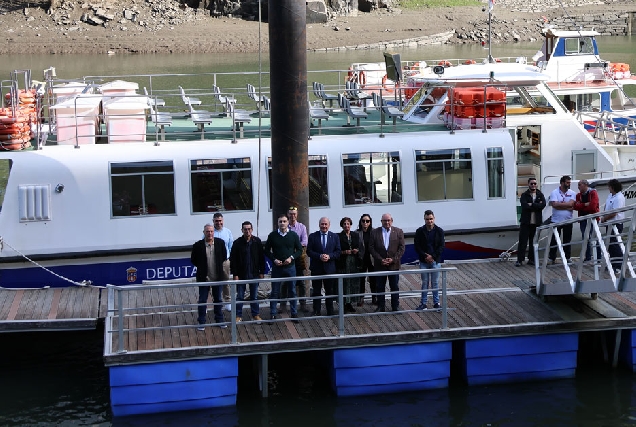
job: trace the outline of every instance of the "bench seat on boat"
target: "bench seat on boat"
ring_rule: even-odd
[[[165,106],[165,100],[160,98],[155,97],[150,95],[149,94],[145,86],[144,89],[144,94],[148,97],[149,101],[149,105],[156,107],[161,106]]]
[[[251,123],[251,118],[248,111],[240,109],[236,109],[234,102],[227,102],[226,107],[228,114],[232,119],[233,125],[233,129],[239,131],[239,137],[242,138],[244,137],[244,123]]]
[[[198,98],[187,96],[184,89],[180,86],[179,87],[180,93],[184,104],[189,105],[201,105],[202,101]]]
[[[151,122],[159,129],[162,141],[165,141],[165,126],[171,126],[173,122],[172,117],[170,113],[163,112],[159,112],[153,108],[153,106],[150,102],[150,97],[149,100],[149,106],[150,110],[149,117]]]
[[[321,135],[321,130],[322,120],[329,120],[329,114],[322,106],[314,105],[308,100],[309,108],[309,112],[310,122],[313,120],[318,120],[318,135]]]
[[[369,117],[363,108],[352,106],[350,102],[346,97],[341,94],[338,94],[340,107],[347,115],[347,126],[351,126],[350,121],[351,118],[356,119],[356,127],[359,128],[360,126],[360,119]]]
[[[397,117],[401,118],[405,113],[398,108],[387,104],[385,100],[378,94],[374,92],[373,95],[373,100],[374,104],[381,114],[381,124],[385,124],[385,117],[392,118],[394,130],[395,131]]]

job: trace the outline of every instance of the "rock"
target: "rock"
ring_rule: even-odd
[[[324,0],[306,0],[306,23],[326,23],[328,20],[327,7]]]

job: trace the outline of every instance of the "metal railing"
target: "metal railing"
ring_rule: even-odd
[[[351,274],[337,274],[318,276],[305,276],[243,280],[232,280],[212,282],[168,283],[157,285],[139,285],[123,286],[107,285],[108,297],[108,310],[106,318],[105,354],[126,352],[124,336],[129,333],[163,330],[192,329],[202,326],[229,326],[231,334],[229,344],[234,345],[238,344],[236,303],[237,285],[242,284],[247,285],[255,283],[266,284],[277,282],[308,281],[319,279],[336,279],[338,284],[338,293],[330,297],[335,298],[337,305],[334,310],[338,325],[337,337],[346,337],[345,319],[352,317],[367,317],[385,314],[376,312],[368,313],[344,314],[345,298],[384,294],[388,298],[393,294],[420,298],[422,289],[401,290],[400,291],[343,295],[343,279],[349,279],[396,275],[401,276],[435,272],[439,272],[439,287],[441,307],[441,329],[448,329],[447,312],[447,272],[456,270],[455,266],[436,269],[414,269]],[[164,326],[140,327],[125,327],[125,319],[144,315],[163,316],[187,313],[195,314],[199,306],[204,305],[197,302],[189,302],[177,304],[156,304],[145,306],[126,306],[124,294],[139,291],[191,288],[202,286],[222,286],[228,284],[231,288],[231,318],[229,322],[199,325],[195,323]],[[253,302],[263,303],[278,302],[282,303],[298,299],[306,300],[309,306],[314,299],[323,299],[328,297],[324,295],[293,298],[261,299],[254,301],[243,299],[240,303],[248,305]],[[329,316],[310,316],[304,317],[241,322],[246,323],[270,323],[290,321],[304,322],[319,319],[329,318]],[[206,314],[211,307],[227,305],[227,302],[220,301],[213,303],[206,303]],[[112,346],[116,335],[118,337],[116,349]],[[403,310],[407,313],[415,310]]]
[[[630,255],[630,250],[634,241],[634,233],[636,229],[636,204],[625,207],[580,217],[556,223],[551,223],[538,227],[533,242],[533,247],[536,263],[536,285],[538,295],[559,295],[579,293],[592,293],[594,297],[600,292],[636,291],[636,276]],[[564,243],[560,235],[560,229],[565,226],[580,227],[581,222],[587,224],[581,240],[574,240]],[[612,220],[599,224],[598,219],[612,213],[623,213],[625,218]],[[548,269],[551,264],[562,266],[565,276],[556,274],[556,270],[548,276]],[[593,277],[588,279],[589,275],[583,268],[591,263],[594,270]],[[560,261],[551,261],[549,252],[551,248],[555,250],[555,256],[560,256]],[[572,253],[579,247],[581,251],[578,260],[572,261]],[[588,241],[591,247],[590,261],[585,261]],[[620,269],[613,268],[617,263],[621,265]],[[569,257],[565,254],[568,247]]]

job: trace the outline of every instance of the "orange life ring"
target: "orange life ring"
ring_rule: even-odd
[[[451,67],[452,65],[453,64],[449,61],[447,60],[443,60],[438,62],[438,65],[446,67]]]
[[[502,62],[500,58],[496,58],[493,60],[497,63],[501,63]]]
[[[31,146],[30,142],[28,140],[26,141],[15,141],[0,143],[0,147],[4,150],[12,151],[21,150],[25,148],[27,148]]]
[[[465,66],[466,65],[476,64],[476,61],[471,59],[469,59],[464,62]]]
[[[27,121],[27,117],[23,116],[19,115],[21,116],[13,117],[0,117],[0,123],[6,124],[21,123],[25,122]]]
[[[26,140],[30,139],[30,133],[28,132],[26,133],[4,134],[0,134],[0,141],[18,141]]]
[[[394,92],[390,85],[387,84],[388,76],[385,74],[382,79],[382,88],[385,92],[390,93]]]
[[[364,71],[359,71],[358,76],[358,83],[361,85],[365,85],[366,83],[366,75]]]

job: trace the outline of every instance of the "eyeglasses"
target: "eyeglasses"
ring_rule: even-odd
[[[361,222],[364,223],[369,223],[372,221],[369,219],[362,219]]]
[[[292,206],[287,209],[290,211],[296,211],[299,209],[296,207]]]
[[[533,185],[537,185],[537,183],[535,182],[530,183],[528,184],[532,186]]]

